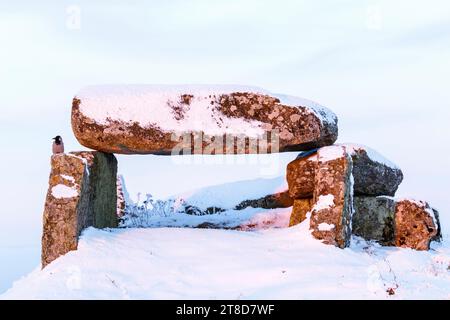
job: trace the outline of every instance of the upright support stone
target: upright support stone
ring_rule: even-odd
[[[117,161],[114,155],[100,152],[76,152],[78,153],[53,155],[51,159],[51,169],[43,219],[42,254],[41,260],[44,267],[60,256],[77,249],[78,238],[84,228],[91,226],[102,228],[107,227],[117,227],[117,210],[116,205],[117,191],[116,187]]]
[[[312,198],[315,186],[315,173],[317,166],[317,152],[306,152],[300,154],[297,158],[288,164],[286,172],[286,177],[288,185],[289,193],[292,198],[297,199]]]
[[[342,248],[346,247],[350,244],[351,230],[351,218],[353,209],[352,160],[343,146],[332,146],[319,149],[318,154],[318,165],[315,177],[314,204],[311,212],[310,227],[313,236],[327,244],[332,244]]]
[[[384,196],[374,197],[364,197],[354,196],[354,212],[352,222],[352,232],[356,235],[368,240],[374,240],[384,245],[393,245],[395,236],[395,212],[396,204],[393,198]]]

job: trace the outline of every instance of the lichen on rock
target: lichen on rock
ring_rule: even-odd
[[[77,140],[86,147],[105,152],[125,154],[171,154],[174,148],[182,144],[181,137],[201,137],[200,143],[187,142],[187,148],[183,148],[183,152],[192,154],[255,153],[270,153],[297,150],[302,150],[334,144],[338,135],[337,118],[330,110],[316,104],[292,97],[285,101],[270,93],[258,88],[220,86],[216,88],[183,86],[144,86],[104,86],[85,88],[73,99],[72,110],[72,127]],[[211,153],[210,140],[229,142],[222,147],[216,147]],[[238,147],[234,140],[243,141],[245,147]],[[254,148],[249,140],[255,140],[259,147]]]

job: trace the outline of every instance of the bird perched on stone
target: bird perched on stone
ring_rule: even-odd
[[[54,141],[52,145],[52,150],[53,154],[60,154],[64,153],[64,144],[61,136],[57,136],[53,138]]]

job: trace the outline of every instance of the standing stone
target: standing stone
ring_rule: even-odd
[[[352,162],[351,158],[346,152],[344,147],[340,146],[332,146],[323,148],[318,151],[318,166],[315,177],[314,204],[311,214],[310,227],[313,236],[327,244],[332,244],[341,248],[347,247],[350,243],[351,231],[351,219],[353,208]]]
[[[288,183],[289,193],[291,197],[295,199],[310,198],[313,196],[315,179],[315,173],[317,166],[317,154],[314,150],[314,152],[308,152],[302,153],[293,161],[288,164],[286,172],[286,178]]]
[[[374,240],[384,245],[394,245],[395,229],[394,223],[395,215],[395,209],[396,205],[394,199],[390,197],[386,197],[382,196],[378,197],[364,197],[354,196],[354,213],[352,219],[352,233],[367,240]]]
[[[106,86],[88,87],[80,91],[73,100],[72,111],[72,127],[76,138],[83,145],[89,148],[105,152],[124,154],[171,154],[175,149],[177,153],[214,154],[270,153],[297,150],[304,150],[333,144],[338,136],[337,117],[327,108],[300,98],[272,94],[260,88],[227,86],[166,86],[138,85],[136,86]]]
[[[116,205],[116,185],[117,161],[114,155],[97,152],[77,152],[77,153],[53,155],[51,159],[51,171],[43,218],[42,255],[42,268],[60,256],[77,249],[78,238],[84,228],[91,226],[102,228],[117,226]]]
[[[295,199],[293,204],[292,213],[291,213],[289,225],[290,227],[298,224],[304,221],[306,218],[307,213],[311,211],[312,205],[313,203],[312,198],[305,198],[303,199]]]
[[[428,250],[430,247],[430,242],[433,240],[440,240],[441,234],[438,212],[429,206],[429,204],[423,201],[418,201],[407,199],[397,201],[395,216],[395,246],[402,247],[406,247],[418,250]]]
[[[374,150],[365,146],[354,144],[338,144],[345,149],[352,158],[353,168],[352,172],[354,179],[354,196],[394,196],[399,186],[403,179],[403,174],[400,168]],[[294,199],[305,198],[312,196],[315,186],[314,184],[317,165],[317,151],[321,149],[316,149],[309,151],[300,153],[296,159],[288,164],[286,175],[290,194]]]

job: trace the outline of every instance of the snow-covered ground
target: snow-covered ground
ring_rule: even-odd
[[[432,251],[424,252],[388,247],[380,247],[357,238],[352,238],[352,246],[344,250],[323,244],[312,238],[308,230],[309,220],[295,227],[247,232],[241,231],[182,228],[162,228],[99,230],[91,228],[84,231],[79,244],[79,250],[71,252],[53,262],[42,271],[38,269],[15,283],[13,287],[0,297],[4,299],[24,298],[37,299],[251,299],[367,299],[450,299],[450,249],[448,245],[434,244]]]
[[[353,141],[372,147],[402,167],[405,177],[397,195],[427,200],[439,209],[444,234],[450,235],[450,203],[448,199],[450,140],[448,121],[450,117],[450,91],[448,87],[450,40],[450,3],[445,0],[314,1],[248,1],[234,0],[220,1],[198,0],[194,5],[187,1],[108,2],[100,3],[87,0],[79,0],[70,9],[65,2],[44,0],[37,2],[0,1],[0,41],[7,50],[0,50],[0,143],[2,147],[0,197],[0,293],[10,288],[13,282],[39,265],[43,206],[47,189],[52,137],[59,133],[64,138],[66,150],[80,150],[80,146],[73,136],[70,124],[70,109],[73,96],[85,85],[115,83],[234,83],[255,85],[268,90],[311,99],[330,108],[339,118],[339,142]],[[229,165],[173,163],[173,159],[154,156],[119,157],[119,166],[132,197],[138,192],[151,193],[158,199],[211,185],[268,177],[279,158],[279,171],[296,155],[284,154],[260,165]],[[406,252],[402,257],[407,261],[434,253]],[[212,230],[181,230],[188,233],[233,234]],[[267,231],[282,235],[289,229]],[[160,232],[153,228],[136,232]],[[82,15],[77,19],[77,7]],[[252,234],[236,234],[248,237]]]

